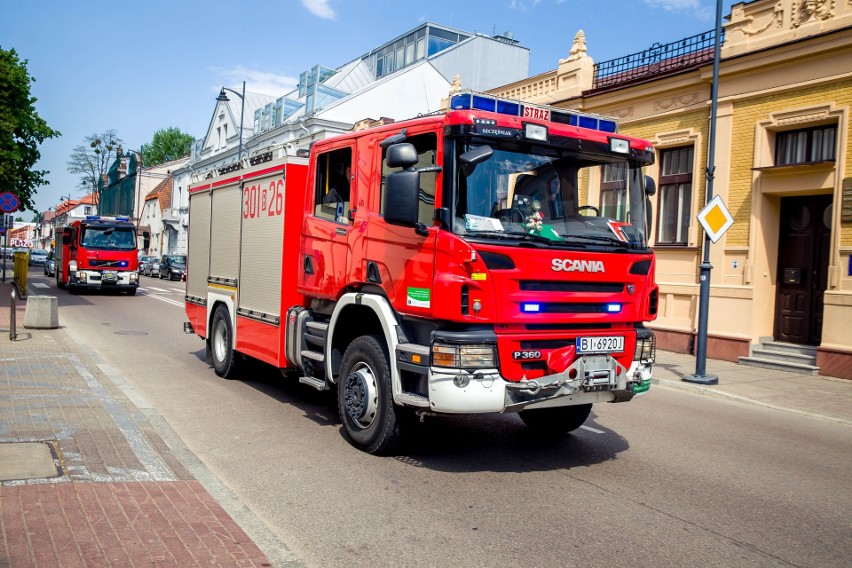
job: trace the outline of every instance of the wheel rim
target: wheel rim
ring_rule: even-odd
[[[344,404],[347,415],[355,425],[362,429],[368,428],[373,422],[376,416],[378,405],[378,392],[375,374],[369,366],[363,363],[359,363],[346,378],[342,387],[344,391]]]
[[[229,340],[226,326],[224,321],[220,320],[216,325],[213,336],[213,349],[214,355],[217,361],[221,362],[225,360],[227,351],[229,347]]]

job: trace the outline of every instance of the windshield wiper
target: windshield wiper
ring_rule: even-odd
[[[621,240],[613,236],[603,235],[573,234],[569,235],[561,235],[565,239],[583,239],[604,242],[618,246],[621,248],[629,248],[629,243]]]

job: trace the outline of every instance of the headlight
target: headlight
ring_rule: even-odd
[[[437,367],[460,368],[493,368],[497,366],[495,349],[493,345],[454,345],[435,343],[432,348],[432,364]]]
[[[634,356],[634,360],[639,361],[644,364],[653,363],[655,359],[655,335],[652,333],[646,337],[637,337],[636,350]]]
[[[69,262],[69,271],[76,272],[77,270],[77,262],[73,260]]]

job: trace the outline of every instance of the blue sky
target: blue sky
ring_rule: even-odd
[[[63,194],[79,199],[78,177],[67,173],[66,162],[73,148],[88,135],[115,128],[127,148],[140,148],[158,129],[174,126],[197,137],[205,135],[221,85],[238,88],[245,79],[248,90],[282,96],[295,85],[301,72],[317,64],[335,68],[426,21],[487,34],[510,32],[530,51],[530,76],[553,69],[567,56],[577,30],[584,29],[589,54],[597,63],[713,29],[716,0],[491,0],[408,2],[389,0],[147,0],[140,2],[109,2],[98,0],[0,0],[0,48],[17,50],[20,59],[27,59],[38,113],[63,136],[43,143],[38,168],[49,170],[50,185],[39,188],[34,200],[40,211],[57,204]],[[723,15],[730,13],[731,0],[723,0]]]

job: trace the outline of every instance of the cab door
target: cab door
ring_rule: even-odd
[[[353,225],[351,208],[354,147],[350,144],[342,147],[335,147],[317,154],[314,171],[312,212],[306,217],[303,227],[303,241],[300,261],[302,282],[299,287],[301,292],[317,298],[335,299],[340,296],[347,283],[351,281],[348,275],[350,267],[351,247],[350,241],[353,237]]]
[[[385,208],[385,177],[395,169],[387,167],[384,151],[381,158],[381,179],[375,181],[379,188],[367,227],[367,242],[363,268],[367,282],[381,286],[396,309],[407,314],[430,316],[434,300],[433,291],[436,230],[434,226],[435,205],[442,174],[438,172],[420,173],[419,222],[427,228],[427,235],[418,234],[413,228],[390,225],[385,222],[382,216]],[[404,142],[413,144],[418,152],[419,162],[415,167],[433,166],[440,164],[442,158],[439,154],[438,135],[434,132],[411,128]]]

